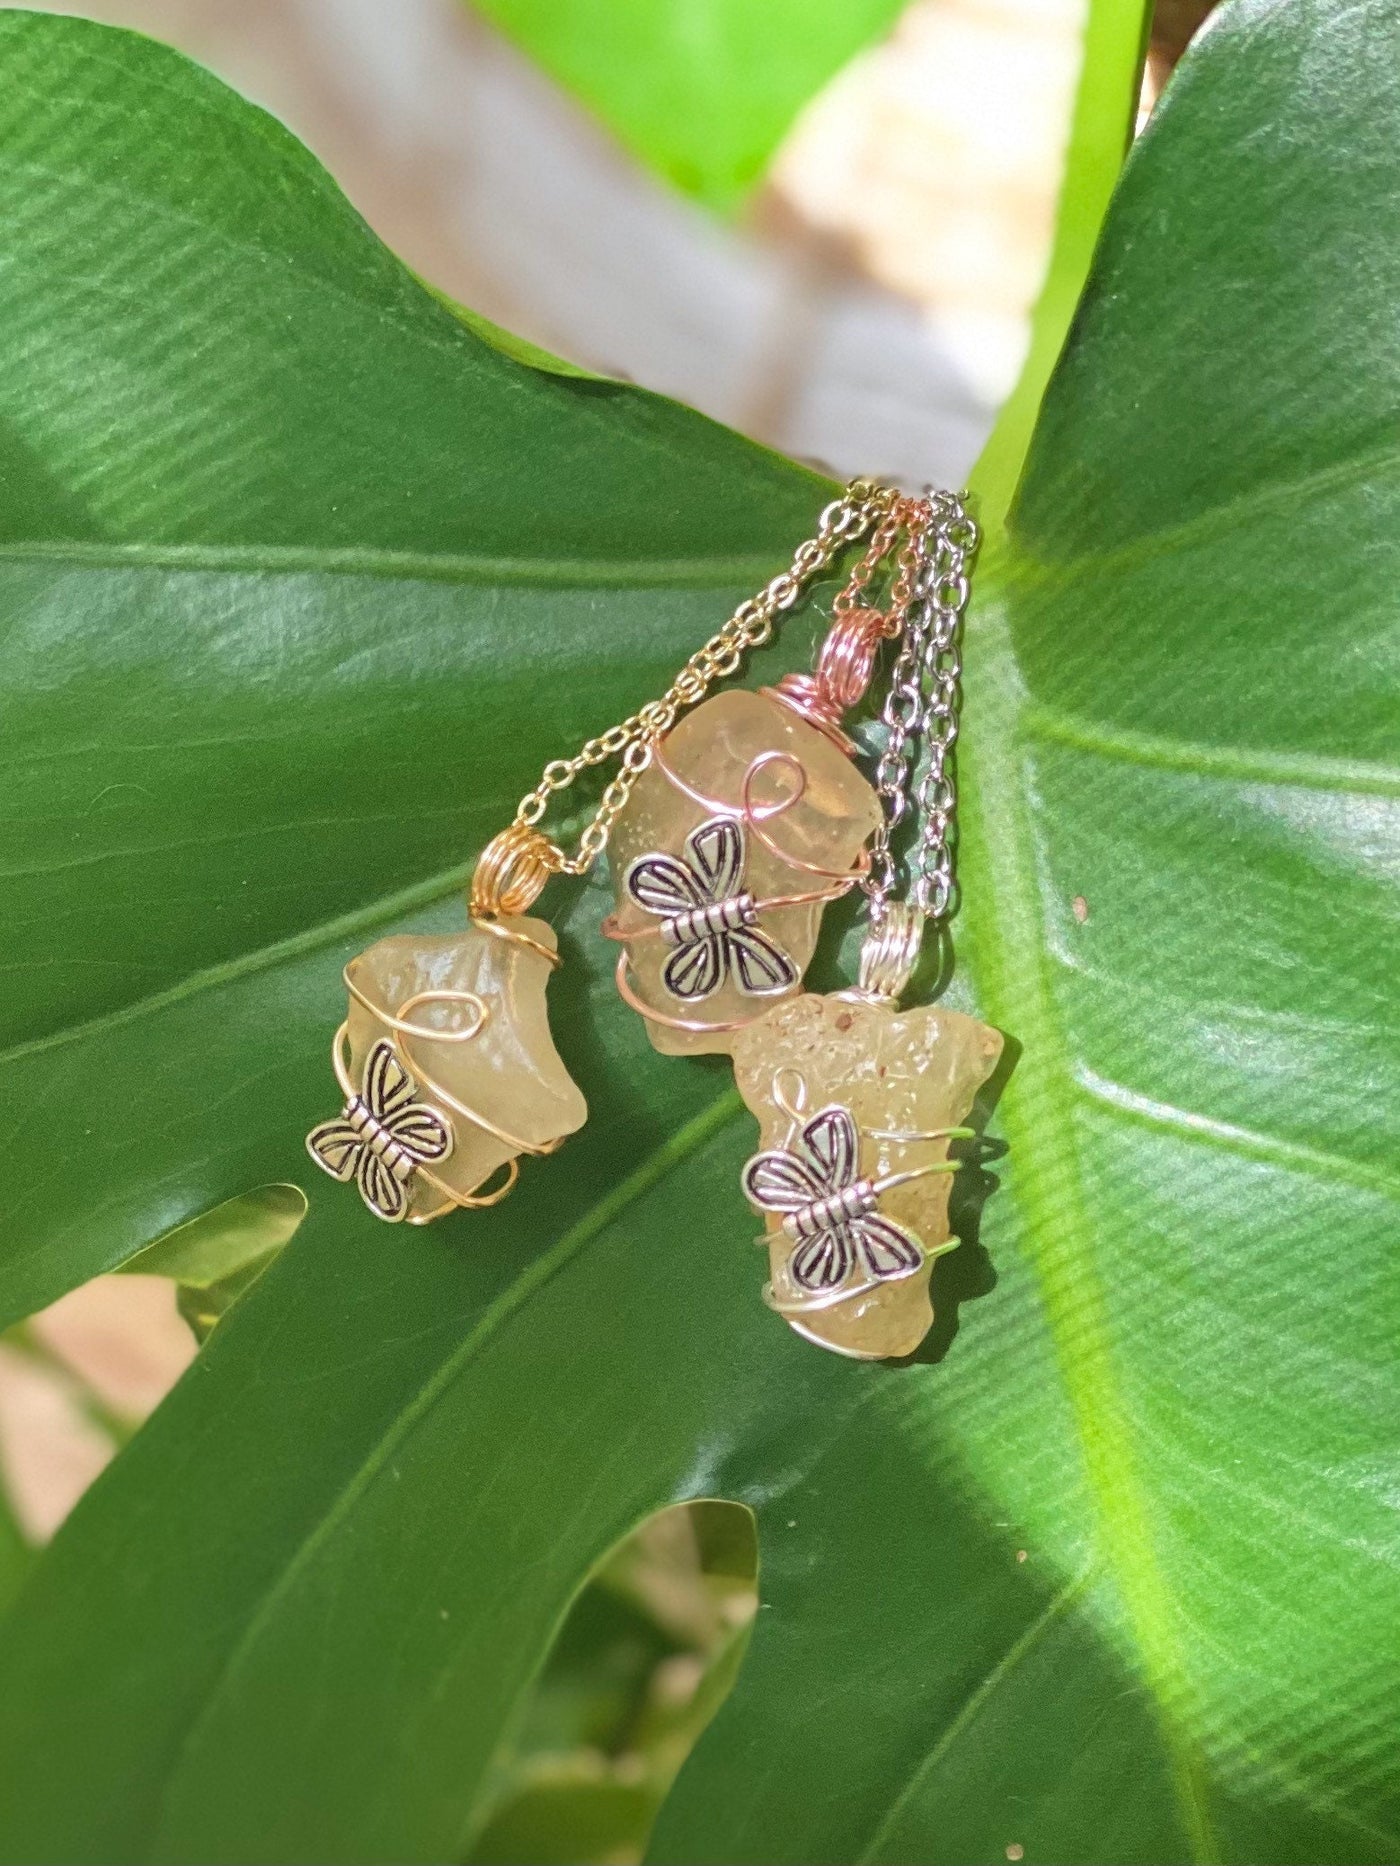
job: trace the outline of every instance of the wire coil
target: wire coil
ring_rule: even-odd
[[[470,912],[473,919],[488,921],[525,914],[536,900],[556,866],[554,846],[539,829],[516,822],[500,832],[484,847],[471,880]]]

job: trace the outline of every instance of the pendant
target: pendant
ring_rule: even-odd
[[[549,1031],[544,993],[558,958],[555,930],[538,918],[476,918],[464,934],[444,936],[395,935],[380,941],[345,966],[350,1013],[333,1040],[332,1061],[345,1101],[341,1116],[315,1128],[306,1141],[311,1156],[331,1177],[356,1184],[369,1210],[386,1222],[426,1223],[455,1208],[492,1205],[512,1190],[521,1154],[549,1154],[585,1122],[587,1105],[557,1054]],[[486,1193],[479,1189],[502,1173],[502,1181]]]
[[[645,1018],[653,1046],[667,1054],[728,1052],[738,1033],[777,1001],[795,994],[813,954],[824,906],[851,888],[865,871],[865,845],[880,821],[877,795],[851,762],[849,743],[834,722],[819,724],[780,690],[727,692],[702,703],[658,742],[611,834],[617,905],[603,930],[623,946],[615,972],[620,993]]]
[[[764,1217],[770,1276],[764,1299],[803,1337],[854,1359],[896,1358],[914,1352],[934,1322],[928,1287],[933,1261],[959,1242],[949,1234],[950,1140],[972,1132],[961,1125],[1002,1053],[1001,1033],[962,1013],[932,1005],[901,1012],[892,1000],[854,994],[803,995],[774,1008],[737,1034],[733,1047],[736,1082],[746,1104],[759,1121],[761,1149],[743,1169],[743,1191]]]

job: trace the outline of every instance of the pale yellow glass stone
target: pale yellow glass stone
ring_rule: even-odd
[[[807,1115],[836,1103],[849,1109],[861,1131],[860,1171],[872,1179],[947,1159],[948,1143],[877,1140],[869,1130],[924,1131],[963,1125],[977,1091],[992,1073],[1003,1048],[1001,1033],[961,1013],[935,1006],[903,1011],[832,995],[804,995],[780,1005],[737,1035],[733,1052],[736,1082],[747,1105],[759,1120],[761,1149],[785,1146],[793,1124],[775,1097],[775,1082],[790,1102],[801,1079]],[[918,1273],[792,1322],[800,1334],[859,1359],[906,1356],[917,1348],[934,1320],[929,1293],[930,1261]],[[930,1253],[947,1242],[950,1175],[942,1172],[892,1189],[880,1198],[880,1212],[908,1227]],[[785,1269],[793,1245],[777,1216],[766,1216],[773,1296],[779,1303],[802,1300]]]
[[[779,750],[802,763],[807,785],[795,804],[764,822],[765,832],[784,853],[832,873],[848,873],[879,821],[879,799],[848,757],[832,739],[769,695],[739,690],[712,697],[680,721],[663,743],[666,761],[694,790],[739,811],[746,772],[761,755]],[[750,1021],[771,1008],[776,999],[744,995],[731,981],[695,1005],[679,1002],[663,989],[661,970],[670,949],[654,937],[631,943],[632,984],[641,1001],[665,1014],[705,1023],[699,1032],[674,1030],[647,1020],[653,1046],[667,1054],[728,1052],[736,1033],[716,1026]],[[682,793],[655,766],[645,770],[611,836],[612,871],[618,891],[618,915],[627,927],[647,922],[622,891],[621,878],[634,858],[657,851],[682,856],[686,836],[715,812]],[[822,888],[823,879],[772,854],[750,831],[744,887],[759,901]],[[805,971],[813,953],[825,902],[813,902],[762,912],[759,925]],[[757,775],[751,801],[762,810],[794,793],[796,777],[789,766],[776,764]]]
[[[584,1125],[587,1103],[556,1052],[547,1020],[546,989],[552,968],[546,957],[523,942],[474,924],[461,934],[442,936],[397,935],[378,942],[355,960],[351,973],[359,990],[394,1016],[418,993],[429,991],[473,992],[487,1008],[487,1019],[477,1035],[465,1042],[435,1041],[395,1032],[352,997],[348,1011],[351,1079],[359,1083],[368,1051],[381,1037],[392,1040],[418,1085],[418,1099],[440,1109],[452,1127],[455,1142],[449,1155],[430,1170],[460,1197],[470,1196],[523,1149],[544,1150]],[[414,1007],[407,1016],[414,1024],[446,1031],[468,1027],[473,1018],[469,1006],[432,1002]],[[515,930],[552,952],[558,948],[554,929],[541,920],[520,917],[497,922],[504,931]],[[410,1219],[443,1204],[442,1197],[418,1172],[410,1183]],[[511,1139],[505,1139],[448,1108],[433,1092],[434,1083]]]

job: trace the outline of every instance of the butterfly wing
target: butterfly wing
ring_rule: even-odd
[[[680,944],[667,958],[662,969],[662,985],[675,998],[689,1002],[697,1002],[711,996],[723,982],[727,971],[725,948],[720,935],[703,934]]]
[[[755,927],[733,929],[719,936],[723,943],[725,960],[740,990],[750,996],[771,995],[787,991],[797,984],[800,975],[796,964],[784,950],[766,934]]]
[[[801,1145],[822,1183],[823,1191],[827,1193],[837,1192],[851,1185],[857,1177],[859,1144],[857,1127],[851,1112],[843,1106],[834,1104],[821,1109],[806,1122],[801,1131]]]
[[[399,1222],[405,1217],[408,1207],[408,1199],[404,1184],[376,1152],[366,1147],[358,1163],[356,1176],[362,1198],[371,1211],[386,1222]]]
[[[391,1042],[381,1038],[370,1049],[365,1063],[361,1084],[361,1098],[373,1116],[382,1122],[409,1103],[416,1092],[416,1085]]]
[[[623,878],[623,887],[628,896],[648,913],[665,918],[691,911],[707,904],[702,882],[685,862],[669,854],[656,852],[642,855],[629,864]]]
[[[704,901],[711,903],[728,899],[739,891],[745,867],[745,850],[743,832],[738,822],[731,817],[717,816],[702,823],[687,836],[685,845],[690,868],[702,888]]]
[[[751,1157],[742,1170],[741,1185],[746,1197],[757,1209],[779,1213],[790,1213],[801,1209],[823,1196],[826,1189],[805,1155],[785,1150],[769,1150]]]
[[[853,1235],[850,1224],[838,1223],[819,1230],[796,1246],[788,1258],[788,1270],[793,1282],[799,1287],[812,1292],[827,1291],[838,1287],[849,1275],[854,1262]]]
[[[364,1144],[357,1130],[346,1120],[337,1118],[320,1124],[307,1136],[306,1145],[313,1160],[328,1174],[342,1183],[349,1181],[354,1175]]]
[[[437,1161],[447,1156],[453,1146],[453,1134],[445,1120],[432,1108],[422,1103],[411,1103],[386,1119],[383,1124],[393,1139],[416,1159],[423,1162]]]
[[[903,1226],[877,1213],[871,1213],[851,1221],[860,1255],[871,1276],[880,1281],[896,1280],[913,1274],[923,1265],[925,1253],[917,1238]]]

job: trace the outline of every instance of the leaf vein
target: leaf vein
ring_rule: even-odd
[[[1019,728],[1026,739],[1062,744],[1106,759],[1203,776],[1216,776],[1248,783],[1274,784],[1349,794],[1400,797],[1400,770],[1378,763],[1272,748],[1249,749],[1210,745],[1129,729],[1115,728],[1031,701],[1024,707]]]
[[[476,858],[427,879],[276,942],[189,975],[167,988],[85,1022],[19,1042],[0,1054],[0,1067],[87,1039],[158,1014],[201,993],[219,989],[341,941],[347,941],[371,927],[430,904],[458,890],[471,876]]]
[[[953,1715],[927,1753],[921,1758],[858,1858],[856,1866],[873,1866],[880,1849],[920,1786],[974,1721],[995,1692],[1020,1666],[1086,1588],[1097,1567],[1092,1559],[1078,1575],[1066,1582],[1035,1619],[1008,1648]]]
[[[1150,1098],[1081,1066],[1074,1071],[1074,1083],[1087,1098],[1129,1120],[1153,1128],[1171,1131],[1267,1164],[1346,1182],[1393,1199],[1400,1199],[1400,1175],[1335,1152],[1238,1126],[1215,1117]]]

